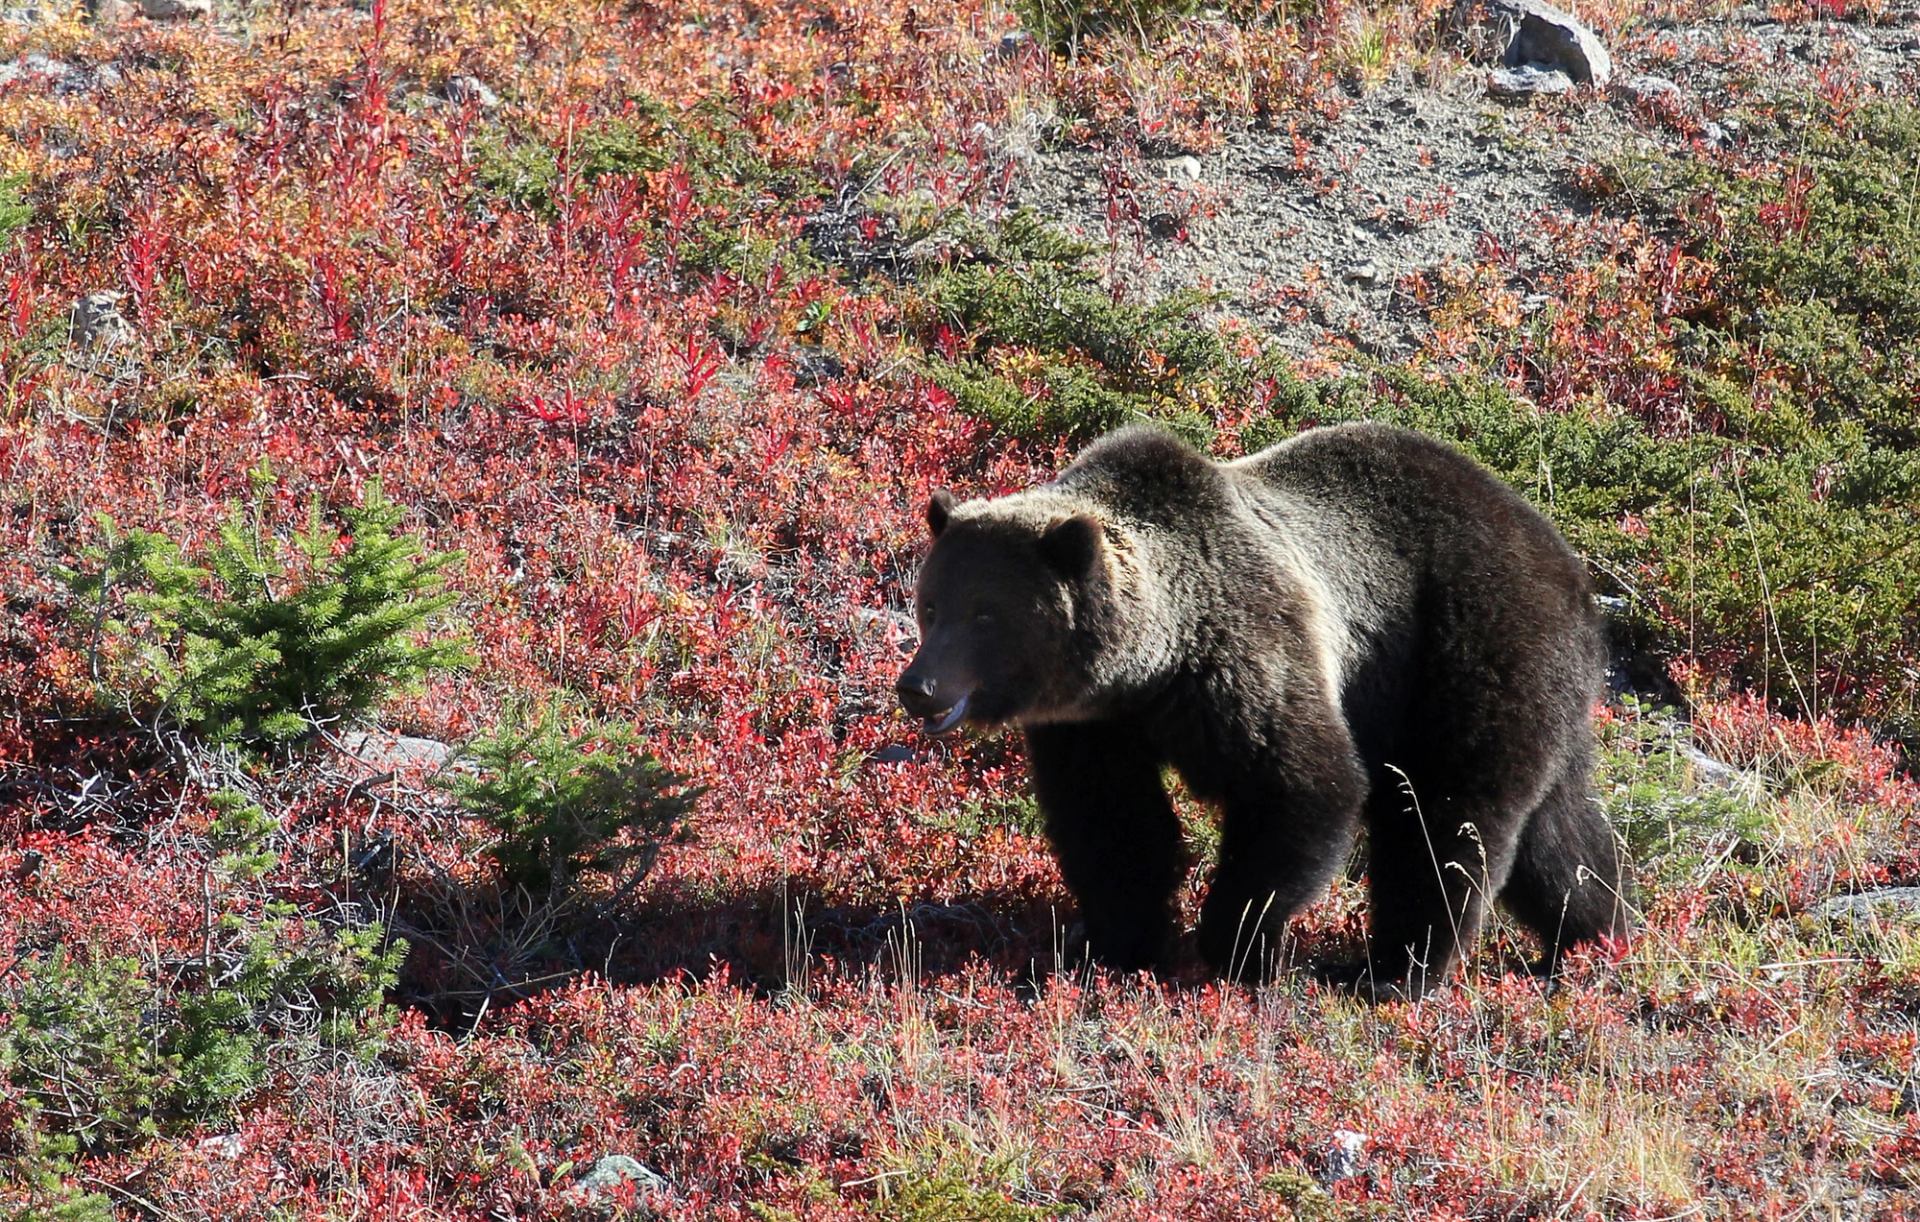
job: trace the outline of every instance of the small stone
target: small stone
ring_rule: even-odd
[[[1492,13],[1513,30],[1502,61],[1509,67],[1536,64],[1563,71],[1574,83],[1606,85],[1612,74],[1611,55],[1591,30],[1565,12],[1539,0],[1487,0]]]
[[[1730,141],[1730,133],[1720,122],[1709,121],[1702,126],[1701,139],[1712,148],[1724,148]]]
[[[230,1133],[211,1136],[201,1139],[198,1144],[198,1148],[212,1156],[228,1161],[234,1161],[241,1157],[245,1150],[245,1142],[238,1133]]]
[[[799,343],[793,346],[790,356],[790,366],[796,385],[809,388],[817,387],[829,381],[844,376],[846,369],[843,361],[828,349],[815,344]]]
[[[65,92],[65,88],[78,74],[78,70],[71,65],[38,52],[26,54],[15,63],[0,63],[0,87],[18,80],[48,78],[58,91]]]
[[[1167,171],[1170,176],[1190,181],[1200,180],[1203,168],[1198,158],[1190,155],[1184,155],[1171,159],[1167,164]]]
[[[1025,49],[1034,44],[1034,36],[1025,30],[1006,33],[987,53],[985,57],[988,62],[1003,62],[1014,59]]]
[[[1624,81],[1624,89],[1636,100],[1643,103],[1670,100],[1677,103],[1682,99],[1683,93],[1679,85],[1669,79],[1655,75],[1641,74]]]
[[[1678,749],[1680,755],[1687,761],[1696,779],[1702,784],[1716,788],[1731,789],[1738,786],[1742,775],[1739,769],[1708,755],[1693,744],[1682,742]]]
[[[1357,1176],[1364,1168],[1365,1150],[1370,1138],[1366,1134],[1339,1128],[1332,1135],[1322,1179],[1324,1183],[1330,1184]]]
[[[201,20],[211,17],[213,10],[212,0],[139,0],[139,8],[143,15],[153,21],[178,21]]]
[[[1163,240],[1170,240],[1180,237],[1185,228],[1181,219],[1173,214],[1166,212],[1158,212],[1148,217],[1146,223],[1147,230],[1153,237]]]
[[[437,770],[447,765],[454,755],[453,749],[446,744],[432,739],[398,734],[379,730],[349,732],[340,736],[339,745],[341,750],[376,774],[417,770]]]
[[[482,110],[491,110],[499,106],[500,98],[486,83],[472,75],[460,75],[449,78],[443,87],[442,93],[447,100],[457,105],[471,104]]]
[[[1374,284],[1378,278],[1378,271],[1375,262],[1369,259],[1349,265],[1342,272],[1342,281],[1366,286]]]
[[[1920,887],[1893,887],[1860,893],[1830,897],[1814,908],[1811,913],[1818,918],[1848,923],[1895,922],[1903,924],[1920,923]]]
[[[667,1191],[670,1186],[667,1180],[635,1159],[625,1155],[615,1154],[602,1157],[574,1187],[573,1194],[583,1203],[597,1203],[622,1184],[633,1183],[641,1195]]]
[[[870,764],[891,764],[908,762],[914,758],[914,751],[904,744],[889,744],[867,757]]]
[[[69,319],[69,339],[84,351],[117,348],[131,341],[135,335],[132,325],[117,308],[125,296],[117,291],[100,291],[88,294],[77,300],[71,308]]]
[[[1494,98],[1528,100],[1535,96],[1563,94],[1571,90],[1574,84],[1573,79],[1565,73],[1556,69],[1543,69],[1530,63],[1519,67],[1495,68],[1488,73],[1487,93]]]

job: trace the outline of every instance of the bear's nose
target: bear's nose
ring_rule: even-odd
[[[917,716],[924,716],[936,710],[934,698],[936,687],[930,678],[910,671],[902,675],[896,684],[896,693],[907,712]]]

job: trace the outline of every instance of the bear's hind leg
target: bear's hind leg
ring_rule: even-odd
[[[1161,966],[1171,948],[1171,900],[1187,866],[1177,818],[1166,795],[1154,749],[1137,731],[1118,723],[1037,724],[1026,729],[1036,794],[1063,876],[1079,904],[1090,954],[1113,969],[1132,970]]]
[[[1416,778],[1410,796],[1398,775],[1376,786],[1369,808],[1369,894],[1371,911],[1366,984],[1376,996],[1417,998],[1441,984],[1457,965],[1464,951],[1477,941],[1490,900],[1501,891],[1515,859],[1518,818],[1485,803],[1469,803],[1421,790]]]
[[[1567,947],[1604,936],[1623,936],[1631,929],[1629,884],[1625,861],[1616,839],[1589,790],[1587,761],[1583,758],[1568,768],[1531,816],[1523,832],[1512,872],[1500,897],[1513,914],[1540,936],[1546,948],[1544,967],[1551,973]]]

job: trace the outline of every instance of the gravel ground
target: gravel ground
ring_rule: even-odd
[[[1738,107],[1828,87],[1859,95],[1920,93],[1920,7],[1897,10],[1876,26],[1829,22],[1784,25],[1751,7],[1707,23],[1636,26],[1615,45],[1612,85],[1518,103],[1488,97],[1485,66],[1467,64],[1424,83],[1404,73],[1358,97],[1340,118],[1308,133],[1236,130],[1217,152],[1146,159],[1115,148],[1039,147],[1020,158],[1014,201],[1110,248],[1109,277],[1127,292],[1157,298],[1188,288],[1219,294],[1215,309],[1259,326],[1295,355],[1338,352],[1347,345],[1384,358],[1409,353],[1420,344],[1425,322],[1410,277],[1451,261],[1471,261],[1489,239],[1512,257],[1518,287],[1554,257],[1541,218],[1584,210],[1569,180],[1573,167],[1646,149],[1702,157],[1743,138]]]

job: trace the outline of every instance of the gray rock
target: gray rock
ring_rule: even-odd
[[[448,79],[442,90],[443,95],[448,101],[458,105],[472,104],[483,110],[492,110],[499,106],[500,100],[497,94],[479,78],[469,75],[460,75]]]
[[[1026,48],[1035,44],[1035,38],[1031,33],[1023,30],[1018,30],[1004,34],[995,46],[989,49],[984,58],[988,62],[1002,62],[1014,59]]]
[[[152,21],[178,21],[203,20],[211,17],[213,10],[212,0],[139,0],[139,7],[142,14]]]
[[[1740,787],[1744,776],[1740,769],[1708,755],[1690,742],[1678,743],[1678,752],[1687,762],[1696,780],[1705,785],[1717,788],[1732,789]]]
[[[198,1148],[214,1157],[227,1161],[237,1160],[245,1151],[245,1142],[237,1132],[206,1137],[199,1141]]]
[[[1735,143],[1741,129],[1737,120],[1729,118],[1718,121],[1708,121],[1702,127],[1701,138],[1708,146],[1717,149],[1727,147]]]
[[[1535,64],[1562,71],[1576,83],[1606,86],[1612,74],[1611,56],[1591,30],[1564,11],[1538,0],[1487,0],[1491,12],[1512,31],[1502,61],[1510,67]]]
[[[818,345],[806,343],[796,343],[789,354],[791,369],[796,385],[809,388],[817,387],[829,381],[844,376],[846,372],[844,362],[830,350]]]
[[[1575,82],[1567,73],[1554,69],[1544,69],[1532,63],[1516,67],[1495,68],[1488,73],[1487,93],[1494,98],[1527,100],[1535,96],[1562,94],[1571,90]]]
[[[1195,157],[1188,154],[1171,159],[1165,167],[1169,176],[1189,181],[1198,181],[1202,174],[1202,163]]]
[[[1378,269],[1373,260],[1369,259],[1352,264],[1342,271],[1342,281],[1367,286],[1373,285],[1378,280]]]
[[[340,748],[376,774],[418,769],[433,770],[446,766],[453,756],[453,749],[446,744],[432,739],[397,734],[381,730],[348,732],[340,737]]]
[[[1835,896],[1824,901],[1812,910],[1812,915],[1822,919],[1852,923],[1892,921],[1902,923],[1920,923],[1920,887],[1895,887],[1855,894]]]
[[[16,81],[40,78],[49,78],[57,90],[80,75],[80,71],[73,66],[38,52],[30,53],[11,63],[0,63],[0,87]]]
[[[82,296],[71,307],[69,319],[69,339],[84,351],[113,350],[128,343],[135,337],[132,325],[117,308],[125,295],[116,291],[99,291]]]
[[[669,1190],[670,1184],[665,1178],[630,1156],[615,1154],[601,1157],[588,1173],[582,1177],[574,1187],[572,1195],[583,1204],[599,1203],[614,1189],[625,1183],[632,1183],[641,1195]]]
[[[1678,84],[1664,77],[1644,74],[1627,79],[1622,86],[1635,100],[1645,103],[1669,99],[1678,103],[1683,97],[1683,92]]]
[[[1324,1172],[1321,1178],[1323,1183],[1330,1184],[1357,1176],[1364,1168],[1366,1147],[1370,1139],[1366,1134],[1339,1128],[1331,1136]]]
[[[860,626],[895,631],[910,639],[918,635],[917,623],[911,613],[903,610],[862,607],[855,607],[852,612],[852,618]]]

